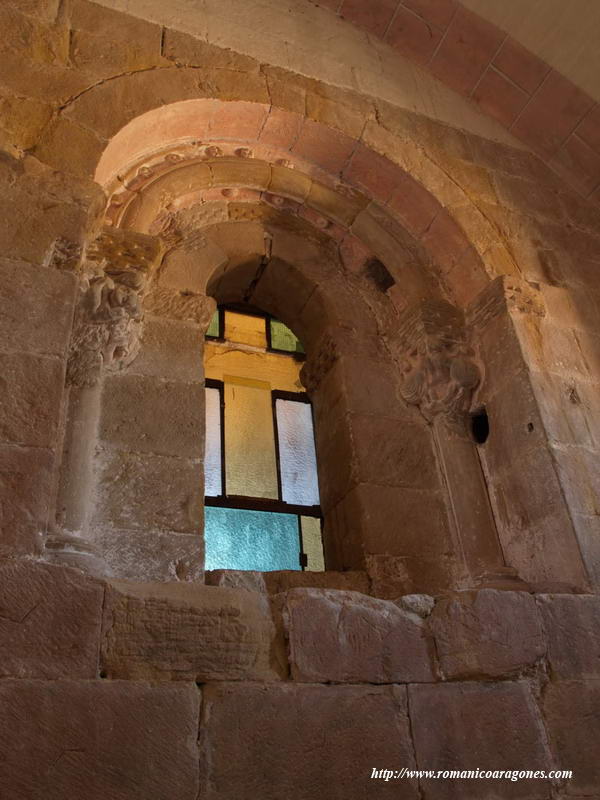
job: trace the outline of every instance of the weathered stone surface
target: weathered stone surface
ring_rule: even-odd
[[[46,357],[22,353],[0,353],[0,393],[3,399],[0,409],[0,441],[39,447],[50,447],[54,444],[59,422],[60,406],[64,384],[64,363],[56,357]]]
[[[47,528],[49,506],[53,485],[53,477],[52,472],[54,460],[52,451],[39,448],[28,448],[11,445],[0,445],[0,505],[2,510],[0,514],[0,557],[12,557],[16,555],[29,555],[42,552],[43,534]]]
[[[160,56],[161,44],[161,27],[132,16],[82,0],[76,0],[71,13],[71,58],[74,65],[98,78],[120,74],[157,66],[162,60]]]
[[[0,677],[56,679],[60,678],[87,679],[97,677],[104,592],[103,583],[83,575],[76,570],[44,564],[29,560],[21,560],[0,566]]]
[[[265,594],[267,590],[265,578],[266,573],[255,571],[233,570],[210,570],[205,572],[205,584],[213,586],[218,586],[227,588],[240,589]]]
[[[111,581],[105,607],[102,665],[110,678],[165,680],[275,680],[279,678],[282,646],[272,621],[267,598],[257,593],[190,583],[173,583],[151,584]]]
[[[212,570],[205,573],[205,582],[210,585],[239,588],[276,595],[286,592],[291,589],[300,588],[331,589],[359,592],[363,594],[369,594],[369,581],[365,572],[355,571],[341,572],[331,571],[320,572],[287,570],[264,572],[229,570]]]
[[[201,727],[201,747],[204,752],[201,785],[207,800],[257,800],[282,800],[287,797],[305,800],[366,800],[374,795],[392,798],[399,797],[397,782],[371,781],[372,769],[400,765],[414,768],[414,759],[408,724],[405,687],[314,686],[242,684],[211,684],[203,689],[204,700]],[[401,796],[408,799],[419,797],[415,783],[407,780],[402,782]]]
[[[490,683],[467,682],[458,684],[442,684],[409,687],[409,704],[417,763],[420,769],[453,770],[550,770],[550,762],[543,725],[528,685],[524,682]],[[435,800],[499,797],[547,800],[550,795],[548,781],[450,780],[425,780],[421,781],[424,798]]]
[[[139,453],[126,453],[118,451],[104,451],[98,458],[98,474],[97,502],[94,517],[95,527],[109,525],[118,529],[148,530],[156,532],[171,531],[182,533],[199,533],[202,521],[202,463],[188,459]]]
[[[433,644],[421,619],[416,615],[403,611],[393,603],[368,597],[355,592],[315,589],[293,589],[287,593],[283,610],[283,617],[289,643],[292,677],[301,682],[392,683],[426,682],[435,680],[433,661]]]
[[[600,679],[600,596],[594,595],[542,595],[538,596],[538,606],[548,644],[548,660],[553,676],[562,679]]]
[[[328,570],[324,572],[298,571],[276,571],[264,573],[264,578],[267,590],[271,594],[276,594],[297,588],[331,589],[357,592],[367,595],[369,591],[369,581],[365,572],[357,571],[340,572]]]
[[[557,768],[573,771],[573,778],[567,784],[567,792],[569,797],[578,793],[588,796],[598,792],[600,784],[600,762],[598,758],[597,743],[600,736],[600,680],[592,681],[571,681],[552,683],[548,686],[544,694],[542,706],[551,745],[558,763]]]
[[[512,592],[484,589],[479,591],[458,593],[442,599],[436,605],[429,619],[430,626],[434,636],[441,669],[446,678],[495,677],[514,673],[532,666],[544,655],[546,646],[534,597],[524,592]]]
[[[88,800],[171,800],[174,796],[183,800],[196,800],[198,788],[198,762],[197,737],[200,691],[193,685],[151,687],[144,683],[93,681],[54,681],[7,680],[0,682],[0,745],[2,756],[0,767],[0,787],[4,797],[22,800],[64,800],[83,796]]]
[[[131,372],[164,379],[170,381],[198,382],[203,379],[202,349],[203,335],[199,326],[187,323],[156,318],[149,318],[145,322],[140,353],[129,368]]]
[[[406,611],[411,612],[425,619],[430,615],[434,608],[435,604],[435,599],[429,595],[421,594],[409,594],[398,598],[395,602],[398,606]]]
[[[3,288],[0,297],[0,340],[5,348],[45,355],[63,355],[69,339],[75,296],[76,281],[74,276],[55,270],[33,266],[27,263],[2,259],[0,263],[0,282]]]
[[[96,527],[93,532],[94,546],[104,559],[108,575],[118,579],[147,581],[203,581],[204,546],[203,537],[198,533],[182,533],[150,531],[144,528],[127,530],[103,527]]]
[[[178,381],[167,381],[134,375],[121,375],[108,378],[105,382],[103,397],[102,417],[100,423],[100,438],[123,449],[182,457],[201,457],[203,453],[203,439],[201,432],[204,426],[204,386],[200,383],[191,384]]]
[[[101,188],[91,181],[80,181],[55,172],[32,157],[17,161],[4,155],[0,163],[0,169],[5,190],[0,198],[0,246],[4,255],[42,265],[49,250],[58,237],[73,242],[80,242],[87,224],[88,213],[93,209],[98,209],[98,204],[103,195]]]

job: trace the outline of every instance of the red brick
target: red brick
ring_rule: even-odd
[[[444,272],[448,272],[451,268],[465,252],[469,243],[462,229],[452,218],[445,209],[442,209],[430,226],[421,238],[423,244]]]
[[[287,150],[289,150],[297,140],[302,124],[303,119],[300,115],[274,108],[272,108],[260,134],[259,141],[263,144]]]
[[[581,122],[577,128],[577,135],[593,149],[600,152],[600,105],[595,105]]]
[[[476,84],[484,70],[493,58],[505,34],[499,28],[460,6],[448,29],[444,40],[431,62],[431,70],[438,78],[461,94],[468,95]]]
[[[585,194],[591,193],[600,182],[600,155],[589,147],[577,134],[572,134],[553,159],[552,164],[560,170],[568,175]]]
[[[437,200],[420,184],[409,175],[405,175],[403,183],[395,189],[387,205],[395,214],[410,232],[419,237],[430,225],[441,207]]]
[[[490,66],[473,93],[473,98],[480,108],[506,126],[510,127],[526,104],[528,100],[528,95]]]
[[[494,66],[522,89],[529,94],[533,94],[540,85],[551,67],[509,36],[503,44],[493,62]]]
[[[548,76],[512,128],[513,133],[535,150],[550,155],[554,154],[568,135],[572,132],[593,104],[592,99],[566,78],[553,70]]]
[[[418,14],[423,19],[427,22],[440,28],[445,29],[449,24],[455,11],[457,5],[455,0],[402,0],[402,5]]]
[[[343,18],[364,29],[380,37],[384,35],[391,20],[399,0],[370,0],[366,2],[363,0],[343,0],[342,6],[339,12]]]
[[[395,165],[386,158],[377,154],[360,143],[354,153],[348,166],[344,171],[344,178],[350,182],[364,188],[377,199],[385,203],[390,197],[394,189],[402,183],[405,175],[404,171]]]
[[[298,140],[291,150],[295,155],[312,162],[329,172],[338,173],[344,168],[356,146],[356,141],[342,133],[306,118],[303,125]]]
[[[400,6],[386,36],[386,40],[393,47],[403,54],[419,63],[426,64],[430,59],[441,39],[442,35],[441,31],[433,27],[414,13]]]
[[[239,101],[237,102],[222,102],[217,106],[210,124],[210,132],[213,137],[232,139],[256,140],[264,124],[268,111],[267,106],[255,103]]]

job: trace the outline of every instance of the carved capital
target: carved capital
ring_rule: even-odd
[[[401,365],[401,394],[408,404],[417,405],[425,418],[430,421],[440,414],[454,421],[462,419],[470,408],[473,394],[481,379],[481,372],[473,357],[474,353],[467,342],[462,312],[444,301],[426,301],[407,311],[401,318],[398,335],[394,342],[394,352]]]
[[[104,230],[88,248],[80,276],[80,289],[70,346],[67,370],[67,383],[77,386],[93,386],[99,379],[103,368],[118,369],[131,362],[137,354],[143,317],[142,300],[160,253],[160,246],[154,237],[122,230]]]

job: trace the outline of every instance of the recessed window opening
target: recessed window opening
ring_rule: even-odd
[[[298,376],[304,359],[303,346],[293,332],[276,318],[238,305],[218,308],[207,330],[204,359],[206,380],[205,519],[205,569],[230,569],[266,571],[286,569],[322,571],[324,567],[319,496],[312,409]]]
[[[478,444],[483,444],[487,441],[489,434],[489,419],[485,408],[482,408],[471,415],[471,431],[474,441]]]

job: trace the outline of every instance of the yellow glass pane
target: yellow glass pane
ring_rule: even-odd
[[[304,391],[299,376],[302,364],[289,356],[265,352],[256,352],[232,349],[230,344],[207,341],[205,345],[205,352],[204,361],[206,378],[223,381],[225,375],[230,375],[261,380],[268,382],[272,389],[294,392]]]
[[[317,518],[301,516],[301,529],[303,546],[303,550],[307,557],[307,564],[306,569],[310,571],[324,571],[325,569],[321,529],[321,520]]]
[[[266,348],[267,344],[266,340],[265,319],[263,318],[225,310],[225,339],[231,342],[236,342],[262,348]]]
[[[225,409],[225,450],[226,488],[227,494],[276,499],[278,495],[277,473],[270,387],[255,380],[247,379],[237,380],[225,375],[224,393]]]

